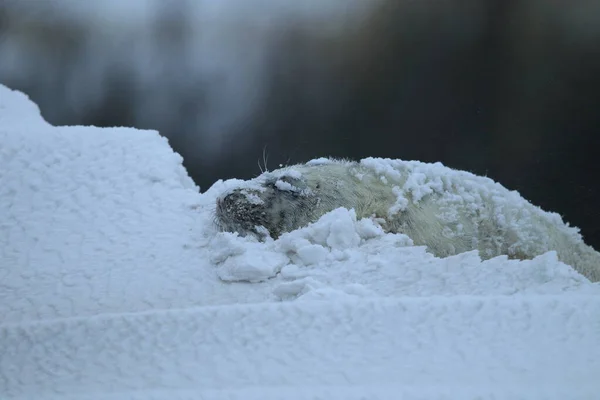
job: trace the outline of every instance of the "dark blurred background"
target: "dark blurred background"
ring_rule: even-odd
[[[204,191],[219,178],[249,178],[258,174],[265,147],[270,168],[326,155],[356,159],[372,156],[442,162],[448,166],[489,176],[547,210],[559,212],[568,222],[581,228],[585,240],[600,250],[600,167],[600,4],[599,0],[219,0],[106,0],[95,2],[79,0],[0,0],[0,83],[27,93],[39,105],[46,120],[56,125],[132,126],[159,130],[183,157],[187,170]]]

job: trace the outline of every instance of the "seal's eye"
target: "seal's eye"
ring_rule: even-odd
[[[278,179],[278,180],[283,182],[288,183],[292,185],[294,185],[298,180],[289,176],[283,176]]]

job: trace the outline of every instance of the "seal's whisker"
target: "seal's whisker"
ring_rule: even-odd
[[[263,148],[263,161],[265,173],[269,171],[267,163],[268,163],[268,153],[266,153],[267,144]]]

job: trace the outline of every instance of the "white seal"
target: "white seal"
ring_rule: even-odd
[[[594,282],[600,281],[600,254],[584,243],[578,229],[567,225],[558,214],[545,212],[519,195],[488,178],[434,164],[410,161],[370,158],[355,162],[322,158],[305,164],[291,166],[265,173],[237,188],[229,190],[217,199],[216,220],[221,230],[261,236],[267,234],[274,238],[315,221],[326,213],[340,207],[354,209],[358,218],[375,218],[386,232],[403,233],[410,237],[416,245],[423,245],[436,256],[443,257],[477,249],[483,260],[504,254],[512,259],[530,259],[551,250],[557,251],[558,258]]]

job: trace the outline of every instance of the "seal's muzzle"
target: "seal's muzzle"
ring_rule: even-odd
[[[262,202],[255,193],[247,189],[234,189],[233,191],[217,199],[216,215],[221,228],[227,231],[236,231],[242,235],[255,231],[257,227],[263,225],[265,218],[265,210]]]

